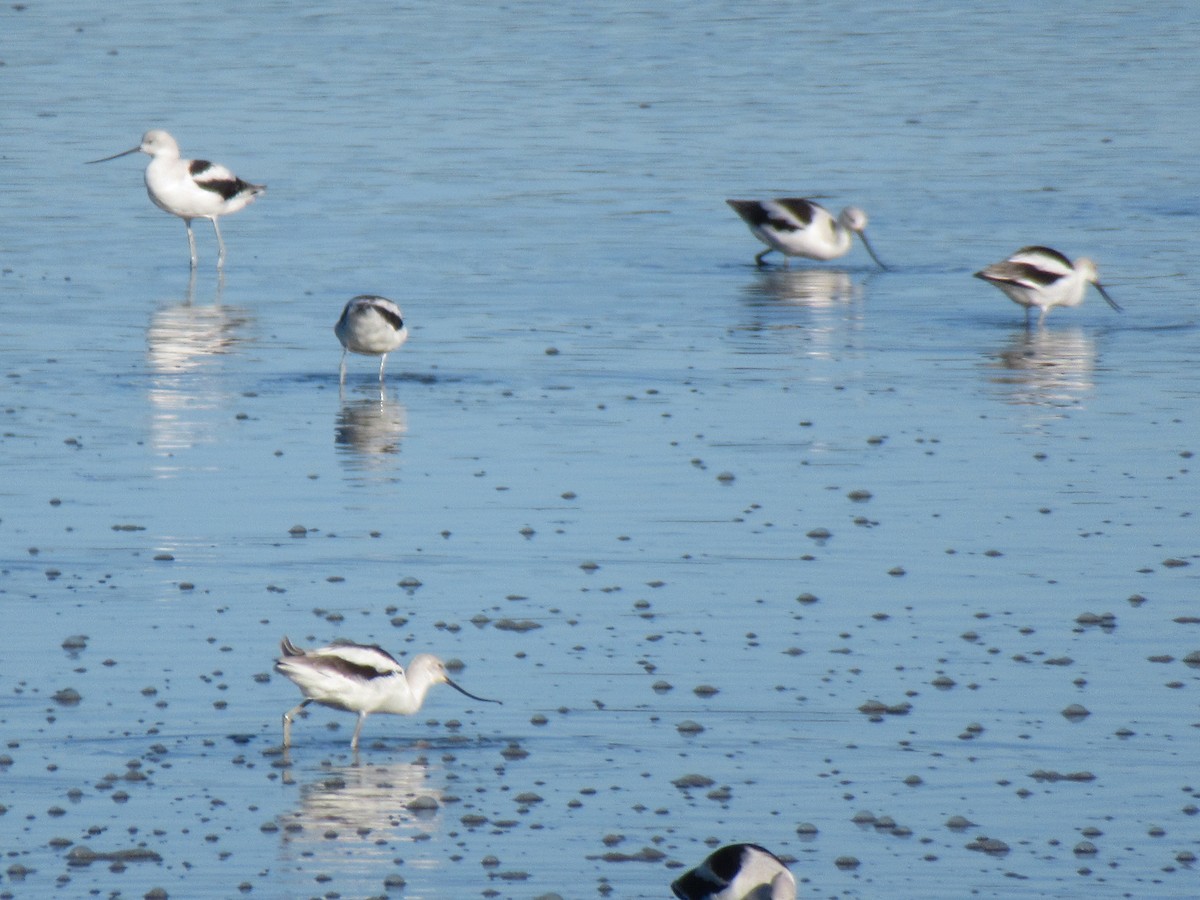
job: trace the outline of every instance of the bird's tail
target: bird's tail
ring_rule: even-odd
[[[304,656],[306,651],[294,645],[287,636],[284,636],[281,642],[281,651],[285,657]]]

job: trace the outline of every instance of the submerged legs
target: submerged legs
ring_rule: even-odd
[[[364,711],[359,713],[358,721],[351,742],[351,748],[354,752],[358,750],[359,740],[360,734],[368,714]]]
[[[219,252],[217,264],[218,268],[223,267],[225,256],[225,247],[218,225],[216,216],[211,218],[219,248]]]
[[[290,745],[290,735],[293,718],[308,705],[313,701],[307,698],[283,715],[283,747],[287,749]]]
[[[184,219],[187,232],[191,267],[195,269],[197,265],[198,261],[194,237],[190,219]]]

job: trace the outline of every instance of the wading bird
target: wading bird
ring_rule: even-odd
[[[217,222],[218,217],[239,211],[267,189],[265,185],[252,184],[239,178],[223,166],[203,160],[181,159],[178,143],[167,131],[155,129],[145,133],[138,147],[89,163],[104,162],[141,151],[151,156],[145,175],[145,184],[151,200],[161,209],[183,219],[186,226],[192,268],[197,266],[197,254],[191,224],[193,219],[209,219],[212,223],[219,244],[218,267],[224,266],[225,248]]]
[[[339,384],[344,384],[346,373],[346,352],[380,356],[379,380],[382,385],[387,354],[401,346],[409,337],[400,307],[386,298],[374,295],[359,295],[348,301],[333,329],[344,349],[341,360]]]
[[[276,660],[275,669],[296,684],[305,696],[303,701],[283,715],[283,747],[289,747],[292,720],[306,706],[313,703],[357,713],[358,720],[351,742],[351,750],[357,750],[361,731],[367,716],[372,713],[411,715],[419,711],[430,688],[443,682],[473,700],[501,703],[471,694],[448,677],[443,661],[431,654],[421,653],[412,658],[406,670],[398,661],[377,645],[364,645],[345,640],[336,641],[325,647],[307,650],[297,647],[285,636],[281,643],[282,656]]]
[[[784,254],[785,268],[793,255],[822,261],[838,258],[850,252],[853,234],[858,234],[868,252],[881,269],[888,269],[874,252],[865,234],[868,218],[864,211],[856,207],[846,207],[835,219],[829,211],[815,202],[801,198],[783,198],[771,200],[726,200],[727,204],[745,221],[751,232],[769,248],[756,255],[756,263],[762,266],[766,255],[774,250]]]
[[[1031,308],[1037,307],[1040,311],[1037,325],[1041,325],[1052,307],[1074,307],[1082,302],[1088,283],[1093,284],[1109,305],[1119,313],[1122,309],[1111,297],[1099,281],[1097,270],[1092,260],[1080,256],[1073,264],[1064,254],[1045,246],[1028,246],[1020,249],[1006,260],[990,265],[973,275],[993,284],[1012,300],[1025,308],[1027,324]]]

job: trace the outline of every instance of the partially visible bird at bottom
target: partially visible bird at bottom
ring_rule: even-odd
[[[363,355],[380,355],[379,381],[383,383],[387,354],[399,348],[408,338],[408,331],[400,307],[389,299],[376,295],[359,295],[348,301],[334,327],[334,331],[343,347],[340,369],[339,384],[344,384],[346,375],[346,353],[351,352]]]
[[[313,702],[333,708],[357,713],[359,718],[351,741],[351,750],[357,750],[362,729],[368,715],[372,713],[411,715],[419,711],[430,687],[444,683],[470,698],[484,702],[501,703],[469,693],[448,676],[444,662],[433,654],[421,653],[411,659],[406,671],[397,660],[377,645],[366,645],[340,639],[324,647],[308,650],[297,647],[285,636],[281,643],[282,656],[276,660],[275,669],[296,684],[305,696],[303,701],[283,715],[283,748],[290,747],[292,721],[299,712]]]
[[[749,843],[739,843],[724,846],[710,854],[700,865],[686,873],[672,883],[672,891],[679,900],[796,900],[796,882],[793,875],[779,858],[761,846]]]

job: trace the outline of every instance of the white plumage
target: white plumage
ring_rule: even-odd
[[[1121,308],[1111,297],[1100,282],[1095,264],[1088,258],[1080,257],[1073,263],[1060,252],[1044,246],[1028,246],[1022,248],[1005,260],[988,266],[973,275],[995,285],[1012,300],[1025,308],[1027,323],[1031,307],[1041,309],[1037,325],[1041,326],[1049,311],[1056,306],[1074,307],[1082,302],[1088,283],[1093,284],[1102,296],[1113,309],[1120,312]]]
[[[198,218],[208,219],[212,222],[219,246],[218,267],[224,266],[225,248],[217,221],[218,217],[239,211],[266,190],[266,186],[243,181],[223,166],[204,160],[181,159],[178,143],[167,131],[156,129],[145,133],[139,146],[105,158],[90,162],[99,163],[141,151],[151,156],[145,175],[145,184],[150,198],[160,209],[184,219],[186,227],[192,268],[197,265],[197,255],[191,221]]]
[[[725,845],[708,856],[702,864],[691,870],[672,883],[672,891],[679,900],[796,900],[796,879],[779,858],[761,846],[747,843]]]
[[[281,643],[282,656],[276,660],[275,669],[296,684],[305,696],[303,701],[283,715],[283,747],[289,747],[292,719],[312,701],[330,707],[358,713],[359,718],[351,741],[351,749],[357,750],[361,731],[367,716],[372,713],[411,715],[420,710],[429,688],[443,682],[470,698],[484,702],[501,702],[472,695],[448,677],[443,661],[431,654],[421,653],[412,658],[406,671],[397,660],[377,645],[365,645],[342,640],[325,647],[308,650],[297,647],[285,636]]]
[[[349,300],[333,329],[343,347],[340,369],[340,383],[344,383],[346,374],[346,352],[353,352],[359,354],[381,356],[379,378],[382,384],[387,354],[401,346],[409,336],[400,307],[389,299],[374,295],[359,295]]]
[[[846,207],[835,219],[829,211],[813,201],[802,198],[781,198],[770,200],[726,200],[727,204],[744,220],[752,233],[769,248],[755,256],[756,262],[762,266],[766,254],[773,250],[784,254],[786,267],[789,257],[796,256],[825,261],[845,256],[852,247],[852,234],[857,234],[874,261],[883,269],[887,268],[877,256],[864,234],[869,219],[864,211],[856,207]]]

